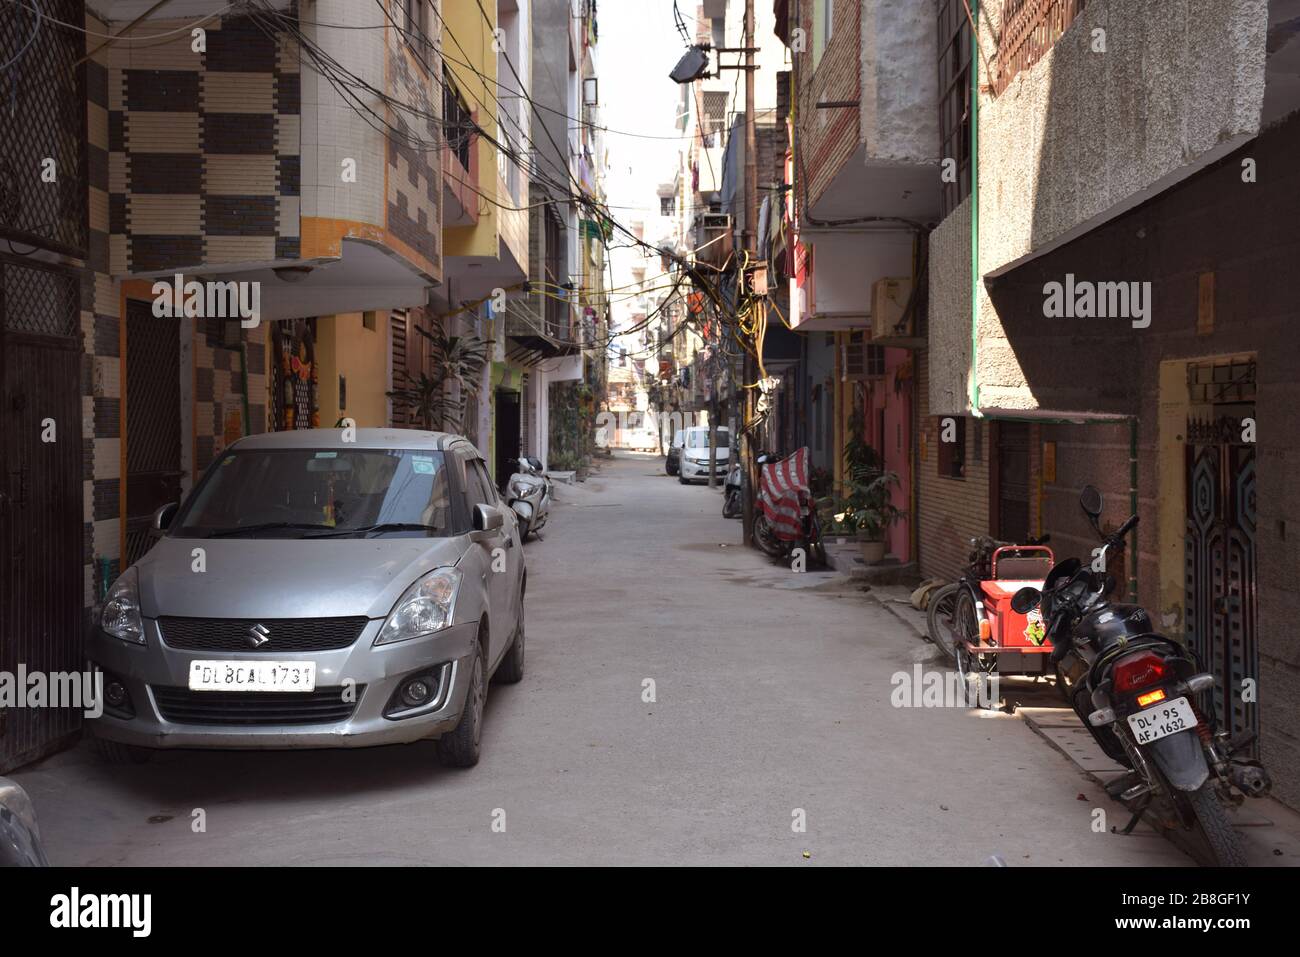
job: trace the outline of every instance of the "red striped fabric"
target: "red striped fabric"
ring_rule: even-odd
[[[788,541],[798,540],[803,535],[803,516],[809,500],[808,469],[810,457],[809,449],[805,447],[779,462],[762,465],[760,473],[759,503],[770,527],[778,538]]]

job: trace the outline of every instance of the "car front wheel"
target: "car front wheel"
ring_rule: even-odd
[[[524,677],[525,648],[524,595],[521,590],[519,601],[519,617],[516,631],[511,645],[493,677],[495,681],[505,684],[518,683]]]
[[[476,652],[473,656],[465,704],[456,728],[438,739],[437,746],[439,760],[444,766],[462,768],[472,767],[479,762],[482,723],[486,689],[485,685],[482,655]]]

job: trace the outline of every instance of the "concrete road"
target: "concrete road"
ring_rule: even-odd
[[[429,743],[359,751],[274,753],[171,752],[144,766],[107,766],[82,746],[15,776],[31,793],[55,864],[794,864],[981,865],[996,854],[1009,865],[1187,864],[1189,859],[1150,831],[1127,837],[1093,831],[1094,808],[1120,813],[1068,762],[1013,716],[984,717],[963,708],[893,707],[891,676],[911,671],[919,640],[890,613],[856,591],[836,589],[832,576],[796,575],[739,546],[740,522],[721,519],[721,493],[667,478],[658,457],[624,454],[583,485],[563,489],[544,541],[529,543],[528,661],[524,682],[490,692],[481,765],[469,771],[442,770]],[[200,809],[206,830],[194,831]]]

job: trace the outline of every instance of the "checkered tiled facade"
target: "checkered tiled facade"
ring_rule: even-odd
[[[285,34],[269,36],[248,18],[232,17],[205,23],[204,51],[196,51],[185,21],[150,20],[151,32],[178,31],[172,40],[144,45],[113,44],[87,62],[89,249],[82,298],[83,365],[82,384],[85,551],[85,604],[89,608],[120,570],[122,478],[122,283],[116,278],[146,272],[299,257],[299,190],[299,56]],[[196,321],[192,341],[192,424],[184,438],[191,475],[204,470],[224,440],[227,399],[243,393],[241,351],[224,346],[220,322]],[[242,334],[248,359],[249,432],[265,431],[267,421],[266,328],[262,326]],[[100,35],[122,25],[105,23],[87,15],[87,29]]]

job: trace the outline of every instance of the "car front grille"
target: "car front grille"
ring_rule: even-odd
[[[169,617],[158,618],[158,623],[164,643],[172,649],[199,651],[228,651],[274,653],[323,651],[347,648],[355,642],[368,622],[366,616],[333,618],[269,619],[224,619]],[[252,630],[259,625],[268,639],[260,645],[254,643]]]
[[[161,716],[171,723],[210,725],[300,725],[335,723],[351,718],[365,686],[357,685],[345,696],[343,687],[318,688],[311,692],[238,692],[192,691],[185,688],[152,685],[151,689]]]

